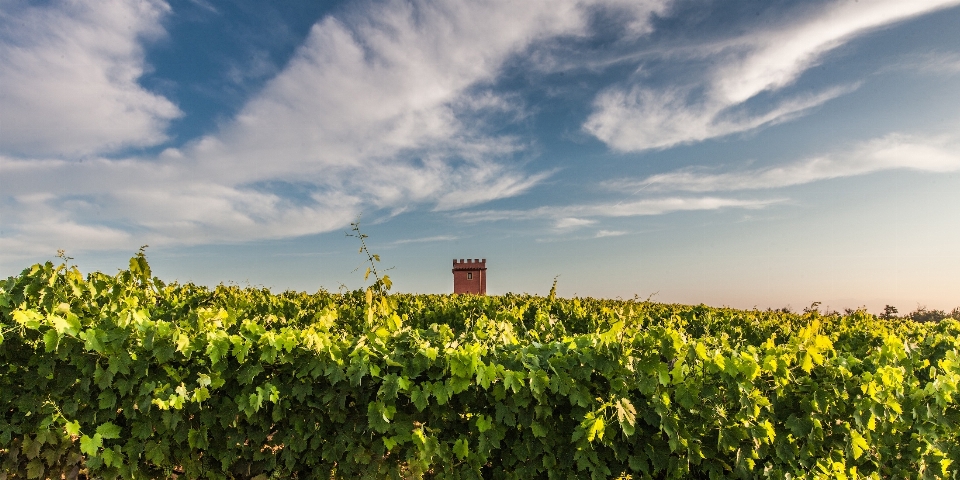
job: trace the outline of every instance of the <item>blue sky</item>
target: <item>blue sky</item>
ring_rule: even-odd
[[[279,290],[354,289],[364,285],[356,241],[343,235],[358,217],[399,291],[434,293],[452,292],[451,259],[487,258],[490,293],[545,293],[557,275],[560,295],[634,298],[740,307],[849,308],[952,309],[960,300],[960,0],[707,1],[665,0],[238,2],[117,0],[100,2],[4,2],[0,11],[0,275],[10,275],[63,249],[85,270],[115,271],[144,243],[155,272],[167,280],[260,285]]]

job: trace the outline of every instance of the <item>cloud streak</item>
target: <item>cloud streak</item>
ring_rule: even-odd
[[[630,25],[636,35],[649,29],[649,14],[661,10],[665,2],[579,1],[523,2],[366,2],[317,21],[286,67],[217,132],[149,157],[103,158],[125,147],[162,144],[166,123],[180,113],[168,100],[143,90],[136,82],[144,70],[142,42],[165,34],[158,22],[170,9],[165,3],[115,1],[96,8],[75,6],[25,10],[18,33],[32,33],[22,45],[10,36],[3,37],[2,53],[14,68],[4,68],[4,112],[36,111],[27,135],[6,127],[13,122],[5,117],[0,162],[5,179],[4,232],[0,247],[13,254],[56,249],[134,248],[138,244],[177,245],[270,239],[318,233],[344,227],[361,211],[383,211],[388,215],[414,208],[450,211],[524,193],[551,175],[550,171],[526,172],[520,159],[530,145],[515,136],[494,132],[502,115],[516,117],[515,106],[490,88],[507,60],[552,37],[584,35],[596,8],[615,8],[636,18]],[[106,241],[75,242],[79,237],[36,228],[61,222],[83,226],[91,240],[100,231]],[[54,54],[65,47],[74,53],[75,62],[59,61]],[[81,82],[81,65],[100,77]],[[62,35],[43,36],[55,24]],[[24,86],[33,80],[36,88],[31,94]],[[92,97],[104,105],[87,105]],[[75,127],[76,135],[59,135]]]
[[[556,227],[584,226],[595,223],[596,219],[660,215],[684,211],[715,210],[726,208],[736,208],[757,209],[766,207],[783,201],[782,199],[740,199],[717,197],[666,197],[637,200],[631,202],[601,203],[561,206],[547,206],[522,210],[486,210],[453,214],[454,218],[471,223],[477,222],[547,220],[553,221]]]
[[[608,237],[621,236],[627,234],[627,232],[623,231],[600,230],[595,234],[595,238],[601,238]]]
[[[428,243],[441,242],[452,241],[460,239],[460,237],[451,235],[439,235],[435,236],[426,237],[407,239],[403,239],[392,242],[392,244],[396,245],[400,245],[414,243]]]
[[[825,53],[868,31],[917,16],[959,4],[958,0],[914,0],[907,2],[899,0],[876,0],[868,2],[837,1],[825,8],[817,7],[817,13],[794,25],[781,26],[760,33],[752,38],[750,51],[731,64],[726,64],[715,71],[712,87],[716,96],[732,104],[743,102],[763,91],[780,89],[790,84],[805,71],[819,62]]]
[[[99,2],[69,2],[38,6],[26,6],[7,1],[0,16],[0,91],[0,143],[4,153],[28,156],[82,156],[114,152],[125,148],[152,146],[167,140],[165,130],[169,122],[182,114],[177,106],[162,96],[146,90],[137,83],[146,68],[142,43],[166,35],[159,22],[169,13],[170,7],[162,1],[129,2],[117,0]]]
[[[596,73],[625,62],[672,59],[669,47],[656,54],[642,51],[653,28],[652,16],[669,16],[672,0],[597,0],[448,2],[436,0],[355,3],[317,21],[281,71],[274,72],[262,57],[260,69],[228,75],[275,75],[215,132],[174,145],[166,129],[182,112],[169,100],[137,83],[147,70],[145,46],[167,35],[162,25],[172,10],[164,1],[111,0],[95,3],[10,4],[0,16],[0,172],[3,176],[1,256],[33,256],[57,250],[131,249],[141,245],[191,245],[292,237],[342,229],[362,211],[386,217],[413,210],[443,212],[466,221],[542,219],[556,232],[572,232],[611,218],[727,208],[761,208],[779,201],[676,195],[615,204],[603,203],[516,210],[457,211],[529,192],[560,170],[530,168],[539,146],[515,126],[532,117],[521,94],[501,84],[521,62],[530,61],[535,75],[548,75],[550,59],[569,45],[582,46],[614,32],[615,54],[636,46],[640,55],[591,59],[587,47],[569,62]],[[666,148],[782,123],[859,87],[854,83],[784,95],[790,85],[837,46],[875,28],[960,3],[956,0],[880,1],[856,3],[830,2],[821,10],[790,10],[790,18],[737,36],[688,48],[682,61],[704,61],[699,75],[665,88],[652,85],[641,68],[585,95],[593,109],[582,128],[618,151],[631,152]],[[951,171],[957,167],[954,146],[891,136],[843,156],[829,155],[780,167],[727,173],[686,170],[647,177],[653,191],[703,193],[779,187],[894,168]],[[163,153],[128,154],[148,146]],[[608,32],[597,19],[616,18]],[[626,189],[630,181],[607,185]]]
[[[616,150],[626,152],[660,149],[751,130],[789,120],[817,106],[857,88],[857,83],[832,87],[815,93],[795,94],[767,100],[768,106],[759,110],[748,102],[763,94],[774,94],[793,84],[803,73],[820,62],[826,53],[866,32],[920,15],[960,4],[959,0],[921,0],[910,2],[895,0],[860,2],[835,1],[810,11],[792,12],[790,19],[775,23],[772,27],[756,28],[739,38],[701,46],[699,56],[696,48],[685,47],[684,55],[711,60],[687,84],[664,87],[650,86],[641,80],[611,87],[598,94],[594,102],[593,111],[583,125],[583,129]]]
[[[831,179],[863,175],[880,171],[900,169],[934,172],[945,172],[960,171],[960,145],[945,138],[922,138],[894,134],[865,142],[848,151],[819,156],[782,165],[758,169],[720,173],[708,173],[701,168],[683,170],[654,175],[640,180],[608,182],[607,187],[621,191],[632,191],[642,187],[649,191],[669,191],[712,192],[779,188]]]
[[[885,72],[913,72],[924,73],[934,75],[953,75],[960,74],[960,52],[931,51],[919,54],[914,54],[901,59],[896,63],[885,67],[880,71]]]
[[[707,97],[690,103],[691,89],[670,89],[662,92],[635,85],[628,90],[614,89],[602,92],[594,102],[595,111],[583,126],[587,131],[608,143],[615,150],[625,152],[667,148],[680,144],[697,142],[787,121],[834,98],[853,91],[859,85],[850,85],[828,89],[815,94],[801,95],[779,103],[761,114],[731,111],[734,105]]]

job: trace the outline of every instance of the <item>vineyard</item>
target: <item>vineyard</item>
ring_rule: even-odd
[[[272,293],[264,289],[167,283],[153,277],[142,251],[118,275],[88,274],[66,264],[38,264],[3,282],[0,301],[0,478],[254,478],[341,479],[364,478],[621,478],[648,479],[767,478],[957,478],[960,461],[960,322],[953,319],[923,323],[901,318],[879,318],[862,311],[847,314],[793,313],[660,304],[652,302],[508,295],[498,296],[389,294],[381,280],[373,288],[346,293]]]

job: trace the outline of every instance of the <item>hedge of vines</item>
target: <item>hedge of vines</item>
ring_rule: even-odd
[[[142,251],[114,277],[98,272],[84,276],[74,267],[45,263],[6,280],[0,293],[0,478],[385,478],[956,478],[960,457],[960,411],[957,388],[960,381],[960,321],[920,324],[903,319],[879,319],[863,311],[847,315],[797,314],[624,301],[527,296],[386,295],[382,288],[348,293],[271,293],[265,289],[167,284],[153,277]]]

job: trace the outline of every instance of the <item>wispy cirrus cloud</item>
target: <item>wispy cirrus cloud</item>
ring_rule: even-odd
[[[881,71],[902,71],[938,75],[953,75],[960,74],[960,52],[934,51],[923,52],[902,57],[895,63],[885,66]]]
[[[595,238],[613,237],[617,236],[621,236],[629,233],[624,231],[608,230],[600,230],[595,234]]]
[[[960,4],[957,0],[876,0],[868,2],[837,1],[824,8],[818,6],[813,14],[794,24],[779,25],[772,29],[764,31],[750,38],[751,48],[731,63],[726,63],[714,72],[711,85],[715,95],[731,103],[742,102],[763,91],[779,89],[790,84],[806,70],[818,64],[825,53],[868,31],[913,17]]]
[[[36,175],[21,175],[15,170],[8,170],[0,157],[0,172],[11,181],[11,196],[4,198],[2,206],[4,234],[0,241],[0,261],[6,262],[29,256],[48,255],[60,248],[72,251],[131,249],[143,244],[156,246],[189,245],[290,237],[338,228],[356,218],[359,200],[350,196],[312,196],[304,202],[297,202],[283,195],[248,188],[219,185],[203,179],[185,180],[181,170],[144,162],[101,160],[87,161],[82,165],[75,162],[56,171],[57,177],[47,177],[47,184],[33,194],[29,190],[43,183]],[[41,169],[31,168],[28,173],[47,173]],[[136,179],[150,179],[148,183],[136,183]],[[49,193],[59,187],[68,192]]]
[[[633,191],[639,188],[649,191],[674,191],[707,192],[779,188],[830,179],[863,175],[880,171],[900,169],[933,172],[960,171],[960,144],[949,138],[925,138],[896,134],[892,134],[884,137],[864,142],[850,149],[805,159],[777,166],[720,173],[712,173],[703,167],[658,174],[638,180],[618,180],[604,183],[609,188],[621,191]]]
[[[165,35],[162,22],[172,11],[164,1],[113,0],[95,4],[13,5],[0,14],[0,85],[0,170],[4,179],[0,247],[6,255],[57,249],[134,248],[140,244],[181,245],[292,237],[344,228],[362,210],[390,215],[409,210],[454,211],[529,192],[557,170],[531,170],[525,162],[538,141],[502,126],[529,118],[521,97],[497,84],[511,64],[545,58],[540,54],[567,40],[580,47],[609,32],[597,28],[598,17],[615,18],[617,50],[642,44],[655,27],[651,16],[669,16],[672,0],[568,0],[545,2],[444,2],[433,0],[356,3],[318,21],[282,70],[275,71],[264,61],[261,70],[240,73],[273,77],[214,133],[175,145],[167,138],[166,127],[182,113],[170,100],[143,88],[137,81],[147,69],[144,45]],[[647,85],[642,74],[626,74],[596,94],[585,129],[618,151],[641,151],[708,139],[786,121],[858,87],[857,82],[783,97],[780,93],[832,49],[864,32],[960,2],[952,0],[919,0],[908,5],[888,0],[861,5],[833,2],[818,10],[787,10],[781,21],[748,30],[745,35],[685,47],[684,60],[708,62],[700,76],[668,88]],[[675,196],[614,205],[602,204],[515,211],[474,212],[461,218],[504,215],[548,219],[555,231],[570,231],[592,225],[602,218],[721,208],[759,208],[771,201]],[[753,172],[754,184],[776,185],[786,177],[851,175],[874,168],[831,157],[796,166],[789,172]],[[694,171],[655,175],[656,189],[703,192],[752,188],[731,186],[746,176],[682,177]],[[597,71],[629,61],[629,55],[590,63],[588,48],[571,61]],[[113,158],[129,147],[168,147],[163,153]],[[671,59],[667,47],[653,57]],[[771,96],[771,102],[752,102],[762,94]]]
[[[760,113],[733,110],[734,105],[710,98],[692,99],[693,88],[676,88],[664,91],[658,91],[635,85],[628,90],[612,89],[599,94],[594,104],[596,110],[584,125],[587,130],[619,151],[638,151],[669,147],[680,144],[701,141],[787,121],[810,109],[856,89],[857,84],[831,88],[815,94],[800,95],[781,102],[770,109]]]
[[[613,202],[560,206],[547,206],[530,209],[508,210],[486,210],[456,213],[453,217],[465,222],[517,221],[536,220],[546,220],[554,222],[554,226],[581,226],[593,224],[597,219],[621,217],[650,216],[683,211],[714,210],[729,208],[759,209],[782,202],[782,199],[742,199],[718,197],[664,197],[644,199],[627,202]]]
[[[556,220],[553,227],[558,230],[565,230],[574,229],[594,224],[596,220],[572,217],[564,217]]]
[[[3,233],[0,244],[7,256],[43,249],[132,248],[140,244],[175,245],[271,239],[340,229],[364,210],[396,212],[412,208],[453,210],[523,193],[549,176],[551,171],[527,172],[517,157],[529,147],[524,139],[497,131],[496,116],[518,117],[514,104],[490,88],[507,60],[552,37],[584,35],[597,9],[612,9],[630,17],[630,31],[637,35],[649,30],[649,15],[662,10],[667,1],[625,2],[617,0],[542,2],[362,2],[317,22],[289,62],[219,131],[155,155],[114,159],[103,157],[125,147],[162,145],[166,123],[180,113],[172,103],[141,88],[136,80],[144,72],[143,41],[165,34],[158,20],[170,10],[166,3],[116,1],[95,6],[53,4],[24,10],[12,32],[29,33],[22,42],[10,34],[2,37],[5,64],[3,114],[33,111],[22,137],[5,116],[0,166],[4,176]],[[80,242],[66,230],[37,232],[36,225],[65,221],[87,228],[90,238],[103,231],[106,242]],[[62,49],[75,53],[72,64],[53,54]],[[32,82],[34,89],[29,95],[19,87]]]
[[[392,242],[392,244],[396,245],[400,245],[414,243],[426,243],[441,242],[454,241],[459,239],[460,237],[452,235],[438,235],[436,236],[423,237],[417,238],[403,239]]]
[[[910,18],[960,4],[958,0],[922,0],[907,2],[896,0],[878,0],[869,2],[834,1],[825,6],[785,13],[783,20],[763,27],[754,27],[739,38],[704,43],[698,56],[696,47],[683,46],[683,57],[711,60],[685,84],[662,88],[650,86],[641,80],[613,86],[597,95],[593,112],[583,124],[583,129],[616,150],[627,152],[665,148],[745,131],[788,120],[832,99],[856,89],[857,83],[832,87],[815,93],[799,94],[768,100],[765,108],[748,107],[747,102],[763,93],[775,93],[794,83],[803,73],[819,63],[826,53],[866,32]]]

